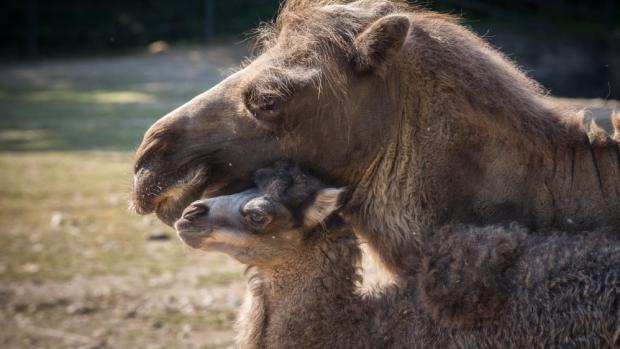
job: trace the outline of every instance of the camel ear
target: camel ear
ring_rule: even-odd
[[[363,72],[369,72],[382,67],[392,58],[396,55],[403,45],[407,37],[410,26],[410,19],[405,15],[389,15],[381,18],[373,23],[355,39],[352,61],[358,71]]]
[[[308,227],[321,223],[331,214],[336,210],[341,207],[341,195],[344,191],[344,188],[326,188],[317,192],[317,193],[313,201],[306,209],[304,213],[304,225]]]

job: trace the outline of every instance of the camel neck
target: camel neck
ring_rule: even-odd
[[[432,119],[421,120],[413,127],[402,127],[388,145],[378,151],[362,177],[356,181],[351,197],[345,208],[360,235],[369,243],[389,270],[396,273],[407,272],[417,262],[421,243],[441,225],[455,222],[485,225],[518,222],[533,229],[554,229],[581,230],[603,226],[620,227],[620,159],[618,141],[599,131],[589,139],[585,131],[577,129],[559,129],[557,135],[535,134],[526,139],[506,136],[472,123],[465,117],[458,119],[453,116],[437,116]]]
[[[246,316],[248,321],[240,338],[254,338],[255,347],[310,347],[315,348],[370,347],[402,347],[410,338],[398,334],[411,329],[413,323],[428,323],[422,329],[413,328],[417,340],[436,336],[438,327],[429,317],[419,311],[419,305],[410,285],[392,285],[372,294],[362,295],[358,288],[360,279],[359,270],[360,251],[356,239],[336,239],[317,246],[313,259],[304,258],[287,268],[261,271],[261,291],[255,291],[249,308],[255,311],[254,316]]]
[[[544,183],[540,187],[546,189],[538,194],[539,200],[549,200],[552,208],[544,221],[545,225],[568,230],[581,230],[604,226],[611,226],[620,227],[620,149],[617,142],[605,134],[598,134],[602,137],[594,138],[590,141],[584,136],[584,140],[578,143],[557,147],[547,161],[546,165],[547,175]]]
[[[361,280],[358,270],[360,259],[360,251],[353,233],[348,236],[328,237],[323,241],[308,247],[307,252],[300,255],[298,259],[287,264],[269,268],[258,268],[262,285],[262,291],[255,293],[252,307],[267,314],[259,330],[253,329],[254,333],[262,333],[263,346],[270,347],[287,343],[284,347],[297,347],[302,344],[309,347],[316,347],[310,344],[324,339],[324,334],[339,328],[345,329],[347,324],[355,323],[363,317],[361,304],[362,300],[356,290],[357,286]]]
[[[303,293],[303,298],[313,299],[306,294],[317,292],[321,298],[330,297],[342,297],[353,292],[361,278],[358,271],[361,255],[357,240],[353,232],[348,228],[336,228],[340,231],[321,231],[317,237],[309,237],[320,241],[311,241],[309,247],[300,252],[295,260],[289,259],[285,262],[275,266],[263,267],[257,267],[268,292],[266,292],[272,304],[298,302],[288,297],[296,298]],[[323,230],[320,226],[317,230]]]

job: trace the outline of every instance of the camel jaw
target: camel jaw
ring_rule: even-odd
[[[199,186],[195,188],[187,187],[181,187],[171,190],[169,194],[162,199],[155,208],[155,212],[158,218],[169,226],[174,227],[174,224],[181,218],[183,210],[193,202],[200,199],[204,199],[225,194],[238,190],[229,188],[237,188],[237,186],[226,184],[220,182],[216,183],[209,183],[205,182],[201,191]]]
[[[207,171],[206,167],[202,167],[187,172],[181,179],[169,181],[172,183],[165,186],[165,181],[158,180],[161,176],[141,170],[134,176],[134,185],[132,193],[132,206],[137,214],[146,215],[154,212],[160,220],[172,227],[177,220],[181,218],[183,210],[194,201],[221,195],[225,195],[247,189],[249,178],[245,177],[238,178],[228,175],[210,176],[211,171]]]
[[[188,204],[197,199],[200,198],[206,187],[212,187],[208,180],[206,168],[198,168],[188,172],[181,179],[166,178],[147,168],[142,168],[135,173],[132,193],[131,206],[135,212],[141,215],[146,215],[155,212],[160,219],[170,226],[181,216],[182,211]]]

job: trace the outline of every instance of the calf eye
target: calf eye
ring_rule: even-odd
[[[251,211],[246,213],[246,218],[252,225],[259,226],[263,226],[267,224],[270,220],[270,217],[266,214],[262,212],[258,211]]]

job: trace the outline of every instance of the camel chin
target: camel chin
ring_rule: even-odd
[[[184,208],[188,206],[191,202],[212,191],[204,189],[207,188],[220,188],[216,185],[212,185],[206,167],[198,167],[186,173],[180,180],[172,176],[166,177],[156,175],[158,172],[147,170],[140,170],[134,177],[134,184],[132,192],[132,206],[138,214],[145,215],[155,212],[158,217],[166,224],[172,226],[175,220],[179,218]]]
[[[180,218],[184,209],[192,202],[200,198],[200,194],[189,190],[174,197],[166,197],[158,204],[155,210],[155,213],[158,218],[167,225],[172,227],[176,221]]]

